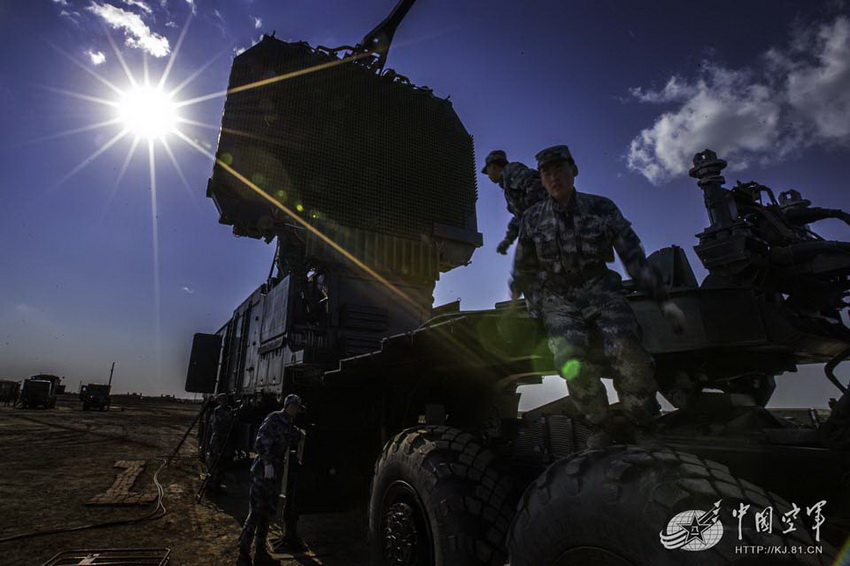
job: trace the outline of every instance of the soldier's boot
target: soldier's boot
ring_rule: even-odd
[[[587,440],[587,449],[593,450],[606,448],[614,443],[614,436],[615,432],[613,428],[613,424],[610,418],[607,418],[602,421],[597,423],[589,423],[591,432]]]
[[[284,537],[281,542],[281,549],[285,550],[292,553],[305,551],[308,547],[306,543],[301,538],[296,535]]]
[[[254,561],[256,566],[267,566],[271,564],[277,564],[278,562],[274,560],[267,550],[266,543],[266,537],[256,537],[254,542],[255,546],[255,556]]]
[[[606,430],[601,428],[597,428],[591,432],[587,440],[587,447],[589,450],[593,450],[605,448],[611,445],[612,441],[610,433]]]
[[[631,443],[652,450],[658,450],[664,447],[654,432],[654,414],[657,414],[658,408],[658,402],[654,399],[640,403],[626,403],[626,415],[631,423],[632,427],[631,434]]]
[[[236,563],[236,566],[254,566],[250,555],[250,538],[246,536],[244,532],[240,536],[238,544],[238,555]]]
[[[651,450],[660,450],[664,447],[660,439],[656,436],[654,424],[652,418],[639,418],[645,415],[633,419],[631,414],[629,415],[632,425],[632,442],[636,445]]]
[[[664,446],[658,437],[654,433],[651,427],[643,426],[635,426],[633,435],[634,437],[634,444],[650,450],[659,450],[665,447]]]

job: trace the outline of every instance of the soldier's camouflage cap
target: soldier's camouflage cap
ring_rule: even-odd
[[[544,166],[558,161],[569,161],[575,163],[569,148],[567,145],[557,145],[542,150],[535,155],[539,169]]]
[[[497,162],[502,162],[507,163],[508,161],[506,156],[506,152],[502,150],[493,150],[486,157],[484,166],[481,171],[482,174],[486,174],[486,170],[488,166],[492,163]]]
[[[303,409],[307,409],[299,395],[293,394],[288,394],[284,401],[284,408],[290,404],[294,404],[298,406]]]

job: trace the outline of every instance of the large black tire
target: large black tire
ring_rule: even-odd
[[[423,426],[405,430],[389,441],[375,467],[369,510],[369,528],[372,562],[373,566],[467,566],[504,564],[506,556],[506,536],[519,496],[519,490],[509,473],[500,469],[494,454],[479,443],[473,435],[446,426]]]
[[[788,503],[752,484],[733,477],[725,466],[696,456],[668,449],[652,450],[626,446],[583,452],[556,462],[528,487],[519,505],[509,537],[510,566],[565,566],[569,565],[622,566],[686,564],[690,566],[777,564],[829,564],[830,548],[824,543],[815,543],[805,529],[812,527],[803,506],[795,523],[798,530],[782,535],[783,525],[779,518],[792,507]],[[714,546],[692,551],[665,548],[660,541],[662,531],[668,534],[667,525],[676,514],[692,510],[708,511],[721,499],[719,522],[723,528],[719,542]],[[824,555],[745,555],[735,549],[748,545],[771,546],[805,548],[822,544]],[[770,505],[774,511],[773,534],[755,532],[754,515]],[[742,503],[750,506],[743,519],[742,540],[738,540],[738,521],[731,512]]]

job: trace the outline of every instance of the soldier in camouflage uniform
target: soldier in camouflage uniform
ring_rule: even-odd
[[[250,548],[252,539],[255,545],[255,558],[257,564],[271,560],[266,548],[266,539],[270,524],[276,512],[286,453],[293,444],[297,444],[300,438],[300,432],[294,424],[294,420],[305,407],[298,395],[288,395],[284,402],[284,409],[269,414],[260,427],[255,442],[257,456],[251,467],[250,480],[249,513],[243,526],[239,539],[237,566],[251,566]]]
[[[497,252],[504,255],[516,239],[518,235],[521,216],[526,209],[547,196],[546,192],[541,183],[539,173],[519,162],[508,162],[505,151],[495,150],[490,152],[486,158],[482,173],[487,175],[492,182],[497,184],[503,189],[508,211],[513,215],[509,222],[506,234],[502,241],[497,245]]]
[[[223,473],[230,457],[229,444],[229,433],[234,414],[228,405],[228,396],[222,392],[216,398],[218,405],[213,411],[210,420],[211,433],[206,457],[208,480],[208,491],[220,490]]]
[[[684,315],[669,299],[658,272],[646,259],[637,236],[614,203],[607,198],[576,191],[573,183],[578,170],[567,145],[560,145],[543,150],[536,155],[543,184],[550,196],[523,213],[511,281],[512,298],[515,305],[520,293],[537,297],[536,303],[546,327],[557,370],[566,379],[570,396],[593,429],[587,445],[594,449],[611,443],[611,423],[609,417],[607,393],[600,379],[601,369],[587,360],[589,328],[594,327],[601,333],[602,349],[626,414],[637,428],[636,436],[640,437],[658,409],[653,361],[641,344],[636,318],[623,292],[620,276],[605,265],[613,261],[614,249],[640,289],[656,301],[677,332],[683,328]]]

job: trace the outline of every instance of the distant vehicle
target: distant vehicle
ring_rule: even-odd
[[[65,385],[60,382],[65,378],[61,377],[51,374],[38,374],[31,377],[30,379],[44,380],[49,381],[53,384],[53,393],[56,395],[65,394]]]
[[[111,386],[103,384],[95,384],[92,383],[82,386],[79,396],[82,403],[82,410],[84,411],[92,409],[105,410],[109,408],[111,400],[110,394]]]
[[[19,395],[21,383],[19,381],[5,380],[0,380],[0,402],[7,405],[16,403]]]
[[[21,392],[20,404],[23,409],[34,408],[43,408],[48,409],[55,408],[56,400],[57,382],[49,379],[41,379],[45,376],[34,376],[25,380]]]

